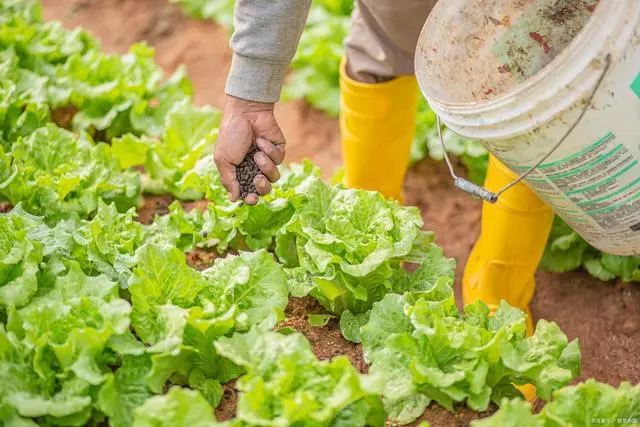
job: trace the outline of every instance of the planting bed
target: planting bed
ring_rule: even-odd
[[[194,84],[196,104],[222,107],[224,83],[231,56],[228,48],[226,31],[212,23],[196,21],[185,17],[179,8],[168,4],[166,0],[44,0],[45,19],[57,19],[69,28],[80,25],[102,41],[102,48],[108,52],[125,53],[132,43],[145,40],[156,49],[156,61],[170,73],[184,63]],[[592,378],[616,386],[622,381],[640,384],[640,289],[637,284],[603,283],[580,271],[566,274],[537,273],[538,287],[532,305],[533,317],[556,322],[570,339],[579,338],[582,352],[582,372],[580,379]],[[427,159],[412,167],[408,174],[405,186],[407,203],[421,209],[426,229],[436,231],[436,241],[444,250],[446,255],[457,260],[455,288],[458,298],[464,263],[479,232],[481,203],[454,189],[444,164]],[[314,110],[301,101],[283,103],[277,107],[277,115],[287,139],[287,161],[296,162],[308,157],[320,168],[324,177],[329,178],[340,166],[340,153],[337,120]],[[353,344],[343,338],[337,319],[332,319],[323,327],[310,326],[308,315],[327,313],[312,297],[298,298],[290,297],[285,319],[279,327],[289,327],[302,332],[310,342],[314,353],[321,360],[331,359],[344,354],[361,373],[367,370],[360,344]],[[472,419],[485,417],[495,409],[492,405],[486,413],[477,413],[465,407],[450,413],[432,402],[422,418],[435,426],[452,426],[467,425]],[[173,197],[145,195],[138,212],[142,224],[151,224],[155,216],[168,214]],[[234,387],[235,381],[224,385],[222,401],[215,413],[221,421],[234,416],[237,397]],[[194,249],[187,253],[187,264],[199,270],[207,269],[220,255],[211,249]],[[72,111],[57,111],[53,118],[61,125]],[[184,203],[186,209],[205,209],[207,205],[200,202]],[[11,206],[0,204],[0,211],[8,210]]]

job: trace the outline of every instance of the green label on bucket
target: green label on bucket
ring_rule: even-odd
[[[640,73],[639,73],[634,81],[631,86],[632,91],[640,98]]]
[[[619,141],[614,132],[611,131],[574,154],[540,165],[538,169],[544,177],[541,183],[532,182],[531,185],[538,190],[546,186],[561,190],[570,201],[588,215],[604,229],[625,225],[627,221],[633,221],[634,226],[637,221],[632,214],[640,209],[640,161],[626,145]]]

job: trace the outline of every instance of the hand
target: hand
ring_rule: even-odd
[[[277,166],[283,161],[285,153],[285,141],[281,130],[275,119],[273,112],[274,104],[268,104],[244,100],[227,95],[225,109],[215,149],[214,159],[220,174],[222,183],[229,193],[230,201],[236,201],[240,196],[240,186],[236,174],[236,168],[250,150],[254,141],[260,150],[254,154],[254,159],[261,173],[256,176],[254,182],[258,194],[250,193],[244,199],[247,204],[256,204],[259,197],[267,194],[271,189],[271,183],[277,181],[280,176]]]

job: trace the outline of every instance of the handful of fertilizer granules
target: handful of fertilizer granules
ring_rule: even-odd
[[[240,199],[243,200],[248,195],[252,193],[258,194],[254,181],[256,176],[261,173],[254,159],[254,156],[260,149],[254,144],[242,161],[236,168],[237,179],[240,185]]]

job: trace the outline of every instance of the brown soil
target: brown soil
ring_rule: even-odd
[[[70,105],[65,107],[60,107],[52,111],[51,116],[52,121],[60,127],[67,129],[71,129],[72,120],[78,110],[75,106]]]
[[[444,426],[459,427],[468,426],[471,421],[488,417],[496,411],[497,407],[492,404],[488,410],[483,412],[475,412],[465,407],[456,408],[454,412],[450,412],[445,410],[440,406],[434,403],[432,403],[426,410],[422,417],[410,426],[417,426],[421,421],[425,421],[429,422],[430,426],[437,427]]]
[[[172,196],[168,195],[157,196],[155,195],[144,195],[142,202],[138,210],[138,221],[143,224],[147,225],[152,223],[156,215],[160,216],[169,213],[168,207],[174,200]]]
[[[192,267],[198,270],[204,270],[212,266],[215,260],[221,256],[213,249],[207,249],[195,248],[187,253],[186,256],[187,264]]]
[[[238,395],[235,386],[236,380],[233,380],[223,386],[223,394],[222,399],[220,405],[216,409],[216,419],[220,421],[224,421],[232,419],[234,417],[236,408]]]
[[[356,345],[346,340],[342,335],[339,328],[338,319],[331,319],[327,325],[323,327],[317,327],[309,325],[307,314],[327,314],[326,310],[317,303],[317,301],[311,297],[300,298],[290,297],[288,306],[286,312],[286,320],[281,323],[280,327],[290,327],[295,329],[302,333],[309,341],[312,345],[314,352],[320,360],[326,360],[341,355],[346,355],[354,366],[361,372],[367,372],[368,367],[364,360],[362,352],[361,345]]]
[[[61,20],[67,26],[81,25],[100,38],[106,51],[123,53],[132,42],[146,40],[157,49],[157,62],[169,72],[184,62],[194,83],[196,103],[222,107],[224,100],[224,84],[231,58],[225,30],[209,22],[198,22],[184,17],[178,8],[168,4],[168,0],[44,0],[45,18]],[[537,277],[538,288],[532,304],[533,317],[556,321],[570,338],[579,338],[582,346],[583,364],[582,378],[592,377],[615,386],[624,380],[640,383],[640,287],[636,284],[603,283],[581,272],[554,274],[540,272]],[[480,203],[454,189],[444,163],[424,160],[409,171],[405,187],[408,202],[422,209],[426,228],[437,231],[437,240],[447,254],[458,261],[456,287],[457,295],[465,260],[480,230]],[[301,101],[280,104],[275,111],[287,139],[287,161],[298,161],[307,156],[322,169],[325,177],[329,177],[341,164],[337,120],[314,110]],[[310,327],[305,314],[323,311],[313,300],[292,298],[287,312],[288,318],[284,323],[301,331],[310,341],[319,357],[324,359],[345,353],[360,370],[366,370],[359,347],[345,341],[340,334],[335,320],[323,328]],[[464,409],[452,414],[433,404],[423,416],[434,426],[464,426],[474,417],[483,416]],[[164,197],[155,197],[146,200],[140,211],[140,222],[149,223],[155,213],[165,213],[172,199]],[[236,397],[232,385],[228,385],[228,392],[217,412],[219,419],[227,419],[234,414]],[[195,265],[203,266],[198,253]]]
[[[202,212],[206,211],[208,205],[208,201],[204,200],[200,200],[196,201],[187,201],[181,202],[182,207],[187,211],[191,211],[193,209],[198,209],[202,211]]]

